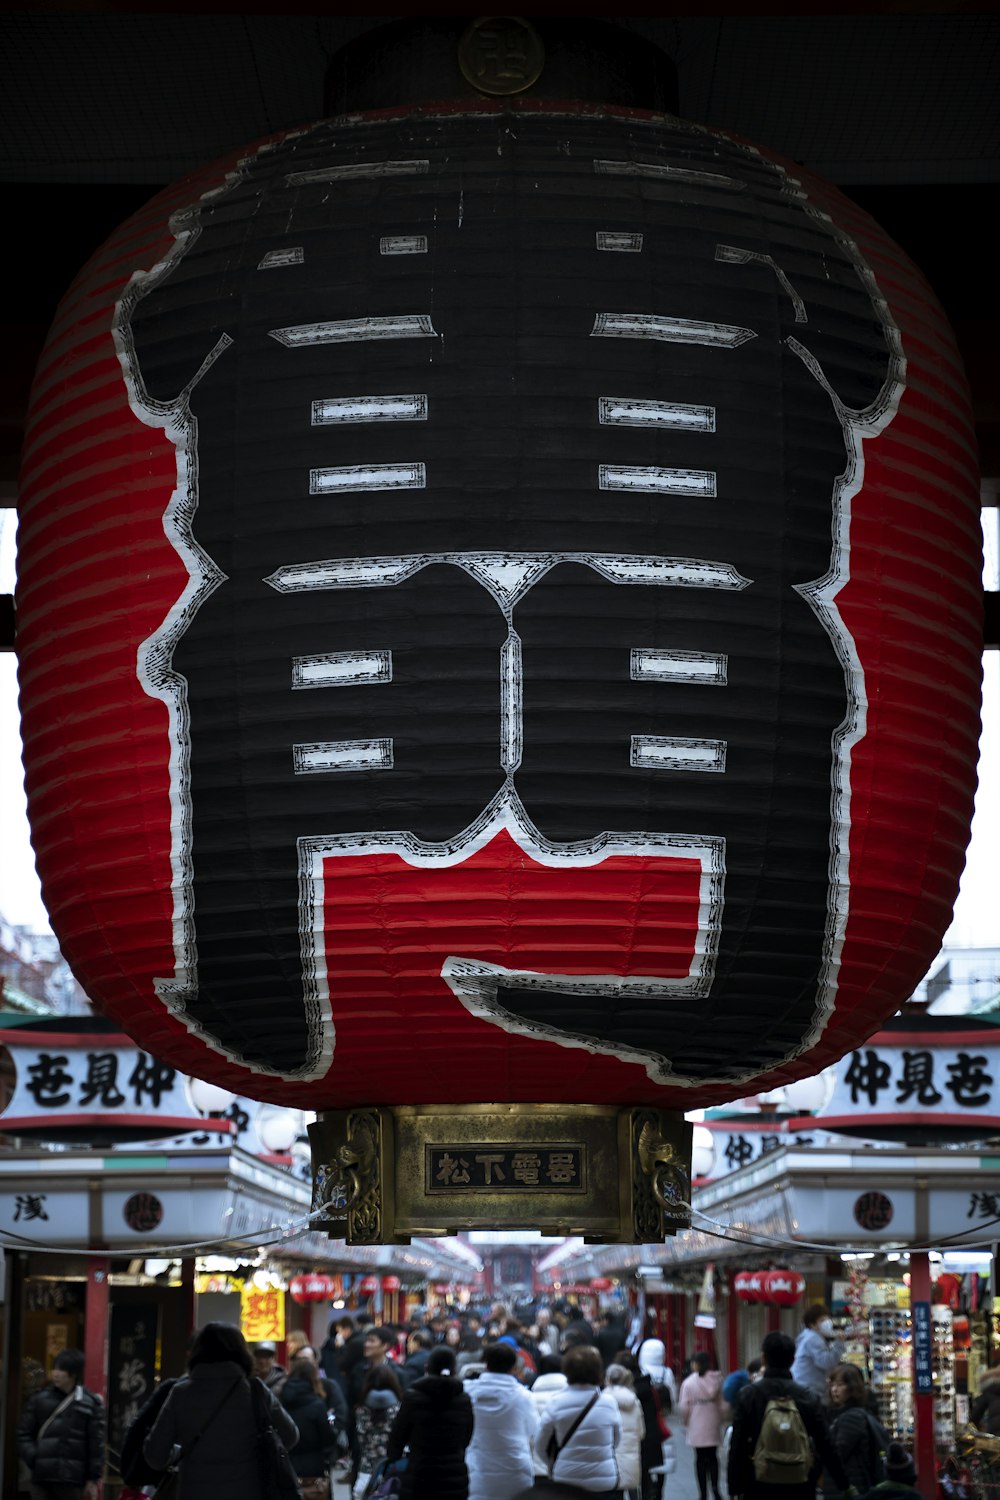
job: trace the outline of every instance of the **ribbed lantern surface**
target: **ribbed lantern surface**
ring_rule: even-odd
[[[341,118],[268,143],[168,190],[122,227],[82,273],[62,304],[36,380],[23,484],[19,640],[29,804],[44,891],[62,947],[92,999],[152,1051],[190,1072],[253,1095],[315,1107],[428,1100],[707,1104],[813,1072],[863,1039],[906,998],[940,945],[961,871],[975,781],[981,597],[976,471],[964,383],[941,311],[904,255],[831,187],[725,136],[640,112],[493,103]]]

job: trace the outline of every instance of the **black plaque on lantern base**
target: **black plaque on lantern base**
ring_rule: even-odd
[[[532,1228],[551,1235],[578,1235],[595,1242],[652,1243],[689,1226],[691,1129],[680,1114],[651,1108],[579,1105],[483,1104],[471,1105],[372,1106],[322,1114],[309,1128],[313,1162],[315,1223],[351,1245],[405,1243],[412,1237],[446,1235],[464,1230]]]

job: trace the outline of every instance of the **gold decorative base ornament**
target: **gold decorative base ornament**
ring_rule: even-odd
[[[373,1106],[321,1114],[308,1129],[312,1150],[315,1224],[351,1245],[406,1244],[410,1238],[453,1234],[465,1230],[536,1229],[548,1235],[577,1235],[596,1243],[655,1243],[690,1225],[691,1127],[680,1114],[646,1107],[529,1104]]]

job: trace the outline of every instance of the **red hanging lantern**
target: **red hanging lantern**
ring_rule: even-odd
[[[331,1277],[318,1273],[308,1273],[310,1274],[293,1277],[289,1284],[289,1292],[294,1302],[301,1304],[311,1303],[331,1300],[334,1293],[334,1283]]]
[[[544,103],[545,96],[341,115],[215,164],[151,201],[100,249],[61,304],[36,376],[22,473],[17,621],[26,778],[43,894],[63,950],[93,1002],[160,1059],[231,1089],[302,1108],[481,1100],[485,1080],[504,1079],[503,1100],[699,1107],[811,1075],[871,1034],[923,975],[951,918],[975,789],[981,602],[979,496],[967,399],[950,331],[918,272],[863,213],[823,181],[738,140],[655,113]]]
[[[733,1291],[740,1300],[750,1303],[756,1303],[764,1300],[764,1273],[744,1271],[736,1274],[733,1280]]]
[[[401,1285],[400,1279],[394,1275],[387,1275],[382,1278],[382,1289],[384,1294],[393,1294],[399,1292]]]
[[[380,1285],[379,1278],[374,1275],[366,1275],[360,1279],[359,1290],[362,1296],[367,1297],[374,1296],[379,1290]]]
[[[606,1292],[612,1289],[614,1283],[610,1279],[602,1277],[591,1278],[590,1286],[591,1290],[598,1293]]]
[[[779,1307],[791,1307],[801,1300],[805,1290],[805,1278],[798,1272],[777,1269],[763,1273],[763,1301]]]

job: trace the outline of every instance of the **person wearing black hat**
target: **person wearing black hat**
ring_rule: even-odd
[[[913,1457],[907,1449],[897,1442],[893,1441],[888,1444],[885,1459],[886,1478],[867,1492],[860,1500],[913,1500],[919,1493],[916,1486],[916,1475]]]
[[[285,1367],[276,1362],[277,1349],[275,1343],[268,1341],[258,1341],[251,1346],[254,1368],[252,1373],[279,1399],[288,1373]]]

